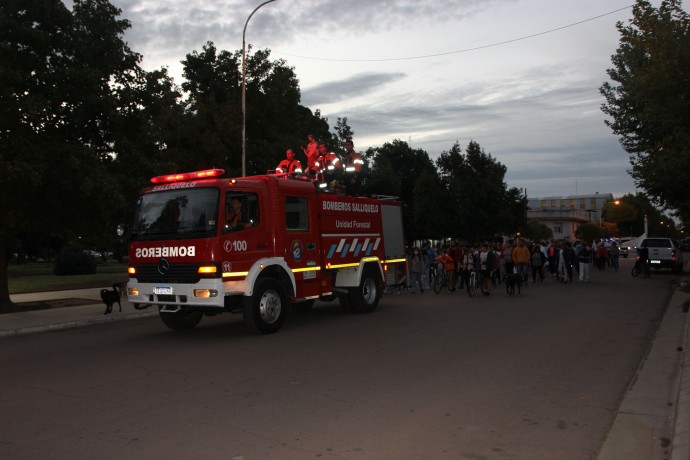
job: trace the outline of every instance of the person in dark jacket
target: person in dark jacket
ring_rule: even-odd
[[[540,246],[535,244],[532,250],[531,259],[531,263],[533,283],[535,283],[538,275],[540,282],[543,282],[544,278],[543,268],[546,258],[541,250]]]
[[[579,282],[589,282],[590,272],[590,265],[592,261],[592,257],[593,253],[591,244],[587,243],[585,247],[581,249],[578,256],[579,268]]]

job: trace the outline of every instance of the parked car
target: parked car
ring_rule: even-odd
[[[680,242],[680,248],[683,250],[690,250],[690,237],[684,237]]]
[[[683,262],[683,254],[680,248],[680,243],[670,238],[646,238],[640,243],[640,247],[646,247],[649,251],[650,266],[654,268],[668,268],[677,273],[682,272]]]

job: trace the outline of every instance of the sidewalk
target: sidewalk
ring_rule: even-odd
[[[682,277],[681,288],[676,289],[647,356],[643,360],[625,395],[609,433],[598,456],[597,460],[619,460],[623,459],[648,460],[690,460],[690,313],[683,308],[685,302],[690,302],[690,274]],[[122,300],[122,312],[115,306],[111,315],[103,315],[105,308],[100,298],[100,288],[68,291],[13,295],[12,300],[16,303],[69,298],[92,299],[94,304],[0,315],[0,339],[6,337],[85,326],[93,324],[129,320],[157,316],[159,311],[153,307],[138,312],[126,299]],[[672,439],[664,438],[663,433],[672,433]]]
[[[16,303],[61,299],[88,299],[93,300],[92,304],[14,313],[0,314],[0,338],[19,335],[78,327],[107,322],[114,322],[154,316],[158,316],[158,310],[154,307],[144,310],[136,310],[124,297],[121,301],[123,311],[119,313],[119,307],[115,303],[112,313],[104,316],[105,307],[100,297],[100,288],[11,295],[11,300]]]
[[[596,460],[638,459],[643,460],[690,460],[690,314],[687,310],[686,302],[690,302],[690,277],[685,270],[680,286],[675,291],[648,353],[643,360],[626,393],[602,448]],[[670,433],[671,439],[664,437],[664,433]]]

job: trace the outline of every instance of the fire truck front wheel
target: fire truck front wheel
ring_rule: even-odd
[[[266,334],[273,333],[279,330],[284,321],[288,305],[285,291],[282,284],[277,280],[270,278],[267,278],[258,280],[252,296],[243,298],[243,315],[245,323],[252,332],[259,334]]]
[[[201,320],[203,315],[202,312],[185,309],[174,312],[169,312],[161,311],[160,314],[161,319],[166,326],[173,330],[183,330],[192,329],[197,326]]]

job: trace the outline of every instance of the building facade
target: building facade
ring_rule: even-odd
[[[527,222],[541,222],[552,229],[554,239],[565,239],[574,240],[576,228],[585,223],[601,223],[601,216],[604,205],[614,200],[612,193],[595,194],[585,195],[557,196],[528,199]]]

